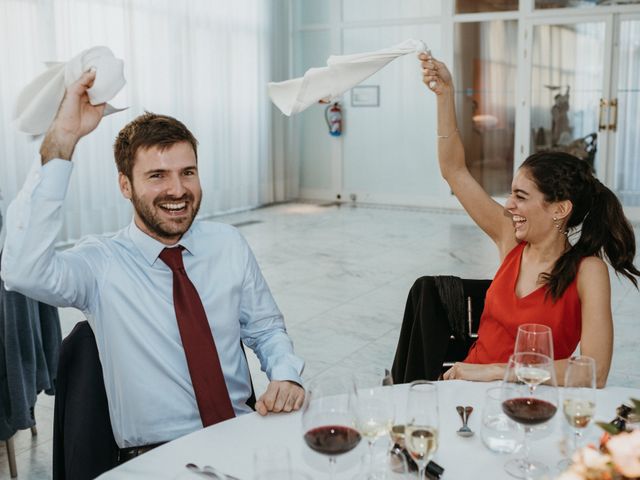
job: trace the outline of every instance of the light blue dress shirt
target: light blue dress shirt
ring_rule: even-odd
[[[141,231],[134,222],[114,235],[87,237],[73,248],[60,252],[55,250],[54,243],[62,224],[62,208],[73,164],[63,160],[52,160],[43,166],[35,165],[18,195],[8,208],[6,220],[7,237],[2,260],[2,276],[8,288],[55,306],[76,307],[85,313],[95,334],[103,370],[112,426],[117,444],[122,448],[168,441],[202,427],[175,316],[171,270],[157,257],[165,246]],[[251,394],[250,372],[240,346],[241,340],[257,354],[263,369],[271,380],[290,380],[300,383],[304,362],[295,354],[282,317],[248,244],[233,226],[197,220],[179,242],[185,249],[183,256],[186,272],[199,293],[212,330],[229,394],[236,414],[250,412],[245,402]]]

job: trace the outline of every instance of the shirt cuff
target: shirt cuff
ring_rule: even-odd
[[[304,362],[300,359],[295,359],[299,361],[299,365],[285,364],[284,363],[277,365],[272,368],[269,376],[269,380],[274,381],[291,381],[303,386],[303,382],[301,376],[302,371],[304,366]]]
[[[42,198],[61,201],[65,199],[73,167],[72,161],[58,159],[53,159],[38,168],[34,168],[29,175],[38,186],[37,191],[37,195]]]

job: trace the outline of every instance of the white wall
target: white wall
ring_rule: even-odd
[[[419,63],[414,55],[407,55],[394,61],[361,84],[379,86],[380,102],[379,107],[357,107],[351,105],[351,92],[347,92],[342,99],[344,130],[342,137],[336,138],[328,135],[322,104],[312,107],[290,120],[294,126],[293,153],[300,165],[300,194],[302,198],[332,200],[338,195],[347,200],[354,193],[358,201],[408,205],[457,206],[439,172],[436,157],[435,99],[422,83]],[[293,0],[293,48],[294,76],[301,76],[309,67],[325,66],[328,55],[371,51],[392,46],[410,38],[423,39],[436,56],[447,59],[451,54],[450,46],[443,47],[443,26],[440,1],[404,0],[333,0],[318,2]]]

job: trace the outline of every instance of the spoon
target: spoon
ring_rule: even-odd
[[[473,407],[469,406],[465,407],[461,406],[457,406],[456,409],[463,423],[462,427],[455,432],[462,437],[469,437],[475,434],[468,426],[467,423],[469,415],[473,412]]]

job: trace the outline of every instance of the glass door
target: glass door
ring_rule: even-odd
[[[617,16],[615,23],[615,39],[613,78],[607,130],[611,140],[608,170],[608,183],[614,190],[622,202],[628,215],[635,220],[640,220],[640,138],[638,134],[640,126],[640,14]]]
[[[559,19],[537,18],[530,23],[530,99],[528,136],[530,153],[548,150],[566,151],[583,159],[593,166],[599,179],[618,195],[629,218],[634,221],[640,220],[640,139],[638,132],[640,120],[640,14],[626,14],[611,13],[604,15]]]
[[[590,163],[595,169],[601,179],[604,161],[602,152],[607,140],[600,135],[602,104],[607,97],[608,79],[606,63],[610,57],[607,53],[608,20],[582,20],[568,21],[558,24],[533,24],[532,34],[531,65],[530,153],[553,150],[568,152]]]

